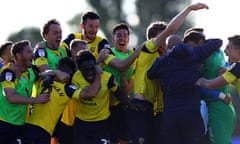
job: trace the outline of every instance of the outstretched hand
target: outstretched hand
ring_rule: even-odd
[[[208,5],[207,5],[203,3],[196,3],[191,5],[190,4],[189,9],[194,10],[205,9],[209,9]]]

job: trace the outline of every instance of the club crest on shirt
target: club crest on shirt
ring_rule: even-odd
[[[90,47],[91,54],[92,53],[94,53],[96,48],[97,47]]]
[[[45,57],[45,50],[43,49],[39,49],[38,51],[38,55],[41,57]]]
[[[69,85],[69,89],[70,88],[74,90],[76,90],[78,88],[74,85]]]
[[[10,81],[14,80],[13,79],[13,74],[10,72],[6,72],[5,76],[5,80]]]
[[[110,48],[110,45],[109,44],[105,44],[104,47],[105,48]]]

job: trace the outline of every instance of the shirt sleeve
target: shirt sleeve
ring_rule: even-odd
[[[200,93],[201,95],[205,96],[210,99],[214,100],[218,100],[218,99],[220,92],[219,90],[211,90],[204,87],[199,87]]]
[[[237,79],[237,77],[233,74],[230,72],[228,71],[226,72],[222,75],[225,80],[229,83],[231,83]]]
[[[235,63],[233,67],[229,70],[229,72],[236,76],[238,78],[240,78],[240,63],[238,62],[239,63]]]
[[[101,39],[103,40],[99,43],[98,48],[98,52],[99,54],[101,50],[105,48],[110,48],[110,44],[109,43],[106,39]]]
[[[8,69],[5,69],[1,74],[1,80],[3,89],[6,88],[15,88],[15,83],[14,82],[16,78],[15,73],[12,71]]]
[[[66,93],[68,97],[72,98],[74,95],[74,93],[76,95],[77,93],[78,95],[78,91],[76,94],[75,93],[75,91],[77,91],[77,87],[73,85],[69,84],[66,84],[64,88]]]
[[[76,34],[72,33],[68,35],[66,39],[64,39],[60,46],[62,47],[69,48],[70,47],[70,43],[74,38],[75,40],[75,35]]]
[[[115,58],[116,58],[114,55],[110,54],[104,59],[104,63],[107,65],[109,65],[110,62]]]
[[[237,63],[233,65],[231,69],[227,71],[222,75],[225,80],[229,83],[231,83],[237,79],[240,78],[240,64],[238,61]]]
[[[43,48],[39,48],[35,51],[34,56],[34,62],[37,67],[39,67],[46,64],[48,65],[47,54],[45,49]]]
[[[158,47],[155,47],[154,42],[153,44],[153,40],[149,40],[145,42],[145,47],[147,50],[148,51],[151,53],[153,53],[157,51],[158,51]]]

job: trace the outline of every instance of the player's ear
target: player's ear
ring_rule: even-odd
[[[83,29],[84,28],[84,24],[82,23],[80,23],[80,28]]]

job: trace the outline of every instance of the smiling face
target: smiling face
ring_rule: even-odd
[[[29,68],[32,67],[32,61],[34,56],[33,53],[32,47],[30,45],[27,45],[23,46],[23,48],[21,52],[16,53],[15,60],[15,64],[16,62],[19,66],[20,65],[25,68]]]
[[[99,27],[99,19],[87,19],[86,23],[81,26],[82,27],[84,31],[83,30],[84,34],[84,39],[89,42],[95,41],[94,40],[96,37]]]
[[[116,31],[112,37],[112,39],[114,46],[118,51],[125,52],[128,50],[127,45],[128,47],[129,39],[129,32],[125,29],[120,29],[116,30]]]
[[[90,83],[94,82],[96,75],[96,71],[95,64],[94,60],[86,60],[88,61],[84,61],[79,65],[79,69],[81,72],[86,81],[90,82]]]
[[[32,66],[33,54],[33,50],[31,46],[31,44],[29,40],[20,40],[22,41],[15,42],[12,47],[11,50],[12,56],[13,54],[15,64],[23,68],[24,69]]]
[[[240,61],[240,46],[234,45],[234,43],[230,41],[229,41],[224,51],[227,57],[228,57],[228,61],[230,64]]]
[[[29,68],[30,67],[32,66],[32,62],[33,58],[34,54],[33,56],[33,51],[31,46],[26,46],[21,54],[22,56],[22,64]]]
[[[58,49],[62,38],[62,30],[60,26],[61,25],[55,24],[51,24],[49,27],[49,31],[48,33],[44,35],[44,37],[47,42],[48,47],[52,49]]]

